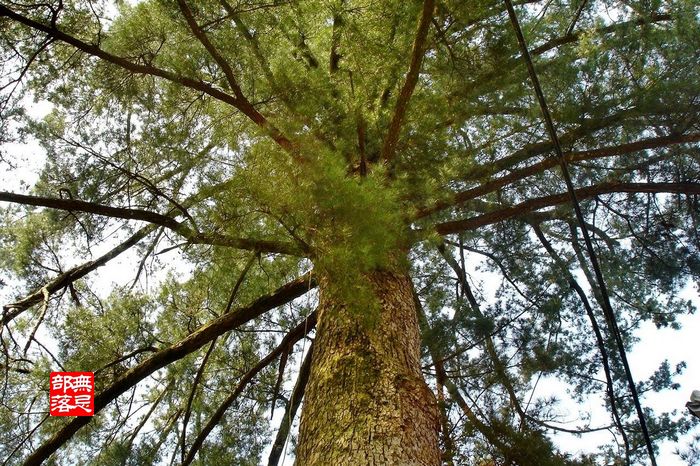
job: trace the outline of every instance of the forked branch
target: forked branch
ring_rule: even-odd
[[[233,88],[234,95],[229,94],[201,80],[185,76],[148,64],[136,63],[125,58],[113,54],[62,31],[55,25],[44,24],[22,15],[1,4],[0,7],[0,17],[7,17],[34,30],[43,32],[51,38],[68,44],[82,52],[113,64],[129,72],[137,74],[155,76],[203,93],[232,106],[240,111],[259,127],[286,151],[298,158],[298,151],[289,139],[281,133],[279,129],[274,126],[240,93],[240,89]]]
[[[271,364],[275,359],[286,351],[298,341],[310,332],[316,326],[316,312],[314,311],[305,319],[287,334],[276,348],[260,361],[243,376],[232,393],[220,406],[198,435],[181,466],[187,466],[193,461],[196,454],[203,444],[206,438],[221,420],[228,409],[258,373]]]
[[[296,255],[301,252],[300,247],[293,243],[233,237],[217,233],[202,233],[194,231],[182,223],[169,216],[146,210],[108,206],[90,202],[78,200],[25,195],[0,191],[0,201],[11,202],[26,205],[45,207],[72,212],[85,212],[114,218],[143,221],[170,229],[184,237],[192,244],[205,244],[223,246],[256,251]]]

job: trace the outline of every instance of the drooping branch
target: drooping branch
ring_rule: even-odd
[[[570,285],[577,293],[585,309],[593,330],[600,355],[606,379],[606,391],[610,405],[614,423],[621,435],[627,456],[629,457],[630,447],[628,439],[617,408],[617,400],[615,396],[614,387],[608,353],[602,333],[592,308],[583,290],[567,266],[561,258],[556,252],[545,236],[539,224],[533,221],[530,225],[543,246],[558,268],[566,277]]]
[[[426,339],[426,344],[436,372],[436,378],[439,384],[444,386],[447,390],[450,396],[458,405],[470,423],[493,445],[505,452],[509,450],[508,445],[500,439],[492,429],[477,416],[460,393],[458,388],[452,380],[447,377],[443,362],[444,358],[437,345],[433,339]],[[430,326],[421,303],[417,295],[414,290],[414,299],[417,308],[419,324],[421,328],[421,332],[425,334],[431,331]]]
[[[3,5],[0,5],[0,17],[6,17],[18,22],[32,29],[43,32],[53,39],[69,44],[82,52],[118,66],[123,69],[132,73],[158,77],[166,80],[203,93],[232,106],[237,109],[252,121],[276,142],[280,147],[296,156],[298,152],[291,141],[285,136],[273,125],[241,94],[231,95],[201,80],[180,75],[176,73],[147,64],[136,63],[106,51],[95,45],[90,44],[60,30],[54,25],[43,24],[20,14]]]
[[[316,312],[314,311],[286,335],[275,349],[262,359],[242,377],[234,390],[220,406],[204,427],[195,440],[187,455],[181,466],[186,466],[190,464],[201,447],[206,438],[221,420],[227,410],[235,401],[250,382],[254,379],[257,374],[269,365],[279,356],[298,341],[310,332],[316,326]]]
[[[223,246],[249,250],[296,255],[302,250],[296,244],[279,241],[262,240],[233,237],[217,233],[202,233],[194,231],[184,224],[171,217],[147,210],[108,206],[90,202],[72,199],[65,199],[25,195],[0,191],[0,201],[12,202],[20,204],[45,207],[72,212],[85,212],[115,218],[143,221],[165,227],[183,236],[192,244],[205,244]]]
[[[217,339],[215,338],[210,344],[209,348],[208,348],[196,374],[187,400],[183,418],[180,442],[181,450],[181,461],[184,461],[186,452],[186,440],[188,423],[191,413],[192,404],[197,391],[197,389],[204,373],[207,363],[216,345]]]
[[[526,425],[526,416],[516,393],[506,366],[498,353],[494,340],[490,335],[486,335],[483,341],[486,352],[491,360],[495,372],[504,388],[508,394],[511,404],[520,418],[522,425]],[[467,278],[466,272],[454,258],[449,250],[442,244],[438,249],[445,261],[455,273],[473,313],[479,318],[483,319],[485,317],[472,291]]]
[[[512,26],[516,35],[522,57],[526,64],[533,89],[538,101],[546,129],[554,146],[554,152],[560,164],[561,170],[574,211],[576,215],[577,222],[581,229],[591,265],[594,270],[597,284],[603,299],[602,306],[610,332],[616,344],[620,359],[624,368],[625,377],[633,402],[647,450],[648,455],[652,466],[657,466],[654,448],[648,429],[644,411],[639,398],[638,392],[626,355],[624,344],[609,297],[606,285],[597,255],[593,246],[568,168],[568,164],[564,155],[555,124],[552,117],[526,42],[511,0],[504,0]],[[585,262],[581,260],[581,265],[584,266]]]
[[[297,411],[301,403],[309,377],[313,352],[313,343],[309,348],[308,352],[302,363],[296,383],[294,387],[289,401],[287,404],[282,420],[274,442],[272,446],[268,462],[268,466],[277,466],[281,457],[288,436]]]
[[[406,78],[398,96],[394,111],[393,116],[383,143],[382,152],[382,158],[386,164],[390,164],[396,152],[396,148],[404,117],[408,108],[408,104],[418,81],[420,70],[426,49],[426,45],[429,29],[434,12],[435,4],[434,0],[424,0],[422,11],[413,45],[411,56],[411,60]]]
[[[419,210],[415,217],[419,219],[445,209],[463,204],[468,201],[501,188],[515,182],[557,166],[559,162],[553,158],[549,157],[539,162],[511,172],[505,175],[456,194],[450,200],[439,202],[430,207]],[[568,163],[622,155],[644,150],[661,148],[673,145],[700,141],[700,133],[691,133],[683,135],[673,135],[644,139],[630,143],[589,150],[568,152],[564,154]]]
[[[217,337],[250,321],[275,308],[290,302],[304,294],[317,285],[315,279],[309,273],[282,286],[272,293],[261,297],[249,305],[228,313],[203,326],[182,340],[155,353],[136,366],[130,369],[94,398],[94,414],[98,413],[119,396],[156,371],[194,352]],[[90,421],[91,417],[76,417],[35,450],[25,461],[25,466],[37,465],[46,460],[63,445],[82,427]]]
[[[504,220],[526,214],[541,208],[559,205],[569,202],[570,198],[569,193],[567,192],[527,200],[512,206],[492,211],[475,217],[436,224],[434,230],[443,235],[465,231],[496,223]],[[685,183],[635,183],[608,182],[581,188],[575,190],[576,196],[580,199],[588,198],[603,194],[622,193],[657,193],[700,194],[700,183],[689,182]]]

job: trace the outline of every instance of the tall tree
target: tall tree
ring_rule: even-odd
[[[677,387],[672,379],[684,366],[665,361],[649,380],[635,380],[624,359],[642,322],[678,327],[677,317],[695,310],[677,292],[700,274],[700,112],[700,10],[695,0],[648,0],[506,1],[309,1],[156,0],[121,2],[49,0],[43,3],[0,1],[3,143],[32,137],[46,152],[46,165],[29,193],[2,191],[1,264],[17,296],[3,308],[0,455],[4,463],[113,464],[257,464],[268,450],[270,465],[292,452],[298,465],[417,464],[623,464],[652,462],[658,442],[689,430],[690,420],[644,406],[644,393]],[[96,371],[95,418],[50,418],[45,404],[49,370]],[[562,427],[556,400],[536,395],[541,377],[565,381],[575,402],[593,396],[610,412],[609,423]],[[548,434],[558,431],[580,434],[608,429],[613,439],[585,458],[557,450]],[[133,262],[133,280],[106,292],[92,272],[123,258]],[[32,99],[51,103],[50,113],[36,120],[27,111]],[[1,163],[14,168],[20,154],[4,150]],[[301,407],[298,435],[292,426]],[[568,187],[559,168],[570,174]]]

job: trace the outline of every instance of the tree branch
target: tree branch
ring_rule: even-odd
[[[316,310],[305,319],[287,334],[276,348],[245,374],[241,379],[232,393],[220,406],[204,427],[195,440],[186,457],[181,466],[187,466],[193,461],[196,454],[211,431],[216,427],[223,417],[226,411],[243,391],[245,388],[259,372],[269,365],[281,354],[311,331],[316,326]]]
[[[97,259],[75,267],[57,276],[43,287],[38,289],[19,301],[3,306],[3,314],[0,323],[0,327],[5,325],[24,311],[35,304],[41,301],[43,297],[43,290],[46,289],[49,294],[53,294],[62,289],[68,286],[89,273],[102,266],[125,251],[136,245],[139,241],[155,230],[155,226],[149,225],[142,228],[125,241]]]
[[[310,373],[313,351],[313,342],[305,358],[301,366],[297,380],[292,392],[291,397],[287,405],[278,431],[274,442],[272,446],[268,462],[268,466],[278,466],[291,426],[302,400],[309,377]]]
[[[303,251],[296,244],[278,241],[252,239],[231,237],[217,233],[202,233],[194,231],[181,222],[177,221],[171,217],[154,212],[138,209],[125,208],[108,206],[74,199],[64,199],[25,195],[0,191],[0,201],[12,202],[26,205],[39,206],[74,212],[85,212],[115,218],[144,221],[156,225],[162,226],[174,231],[187,239],[190,244],[204,244],[224,246],[256,251],[297,255]]]
[[[61,31],[56,27],[35,21],[16,12],[3,5],[0,5],[0,17],[7,17],[30,28],[44,33],[55,39],[70,45],[84,53],[96,57],[120,67],[132,73],[155,76],[186,87],[202,92],[239,110],[265,132],[283,149],[298,158],[299,154],[292,142],[288,139],[260,113],[254,107],[241,93],[233,96],[203,81],[184,76],[150,65],[136,63],[110,53],[94,45],[89,44],[75,37]],[[237,89],[233,88],[235,94]]]
[[[199,42],[201,43],[223,72],[230,87],[237,99],[245,99],[241,89],[237,82],[230,64],[223,57],[198,25],[190,8],[185,0],[177,0],[178,5],[190,29]]]
[[[577,293],[585,309],[595,335],[596,341],[601,357],[603,368],[606,378],[606,392],[609,401],[614,424],[620,432],[625,448],[626,454],[629,456],[630,447],[629,442],[617,408],[617,400],[615,396],[614,385],[608,354],[604,339],[593,310],[583,290],[570,271],[563,259],[559,256],[545,236],[539,224],[531,221],[530,225],[543,246],[558,268],[567,278],[570,285]]]
[[[471,230],[525,214],[538,209],[568,203],[571,195],[567,192],[527,200],[518,204],[471,218],[435,224],[435,231],[442,235],[456,233],[462,231]],[[623,193],[666,193],[689,194],[700,194],[700,183],[689,182],[685,183],[633,183],[608,182],[576,189],[575,193],[579,199],[589,198],[600,194]]]
[[[413,45],[410,66],[403,86],[400,91],[395,107],[393,116],[383,143],[382,152],[382,158],[387,164],[391,163],[396,151],[396,147],[405,114],[410,100],[418,80],[420,71],[426,48],[426,42],[435,6],[435,0],[424,0],[422,11],[415,39]]]
[[[521,169],[513,171],[506,175],[481,184],[475,187],[455,194],[450,200],[439,202],[430,207],[419,210],[415,217],[417,220],[444,209],[457,206],[483,195],[497,190],[505,186],[558,165],[559,161],[551,156],[541,161]],[[673,145],[700,141],[700,133],[691,133],[683,135],[673,135],[644,139],[630,143],[589,150],[564,153],[567,163],[616,156],[649,149],[654,149]]]
[[[97,414],[116,398],[156,371],[192,353],[217,337],[250,321],[275,308],[290,302],[304,294],[316,286],[316,282],[309,272],[303,276],[282,286],[272,293],[261,297],[247,307],[240,308],[222,316],[203,326],[179,342],[157,352],[141,363],[126,372],[94,398],[94,413]],[[80,428],[89,423],[91,417],[76,417],[35,450],[25,461],[24,466],[37,465],[44,461],[69,440]]]

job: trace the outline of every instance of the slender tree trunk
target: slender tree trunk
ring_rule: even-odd
[[[440,465],[440,454],[438,443],[439,418],[434,396],[423,379],[420,369],[420,338],[411,282],[408,276],[386,272],[372,272],[368,277],[372,291],[380,304],[378,319],[372,324],[363,323],[357,312],[336,301],[322,290],[310,380],[306,389],[301,420],[299,444],[296,453],[296,466],[362,465]]]

